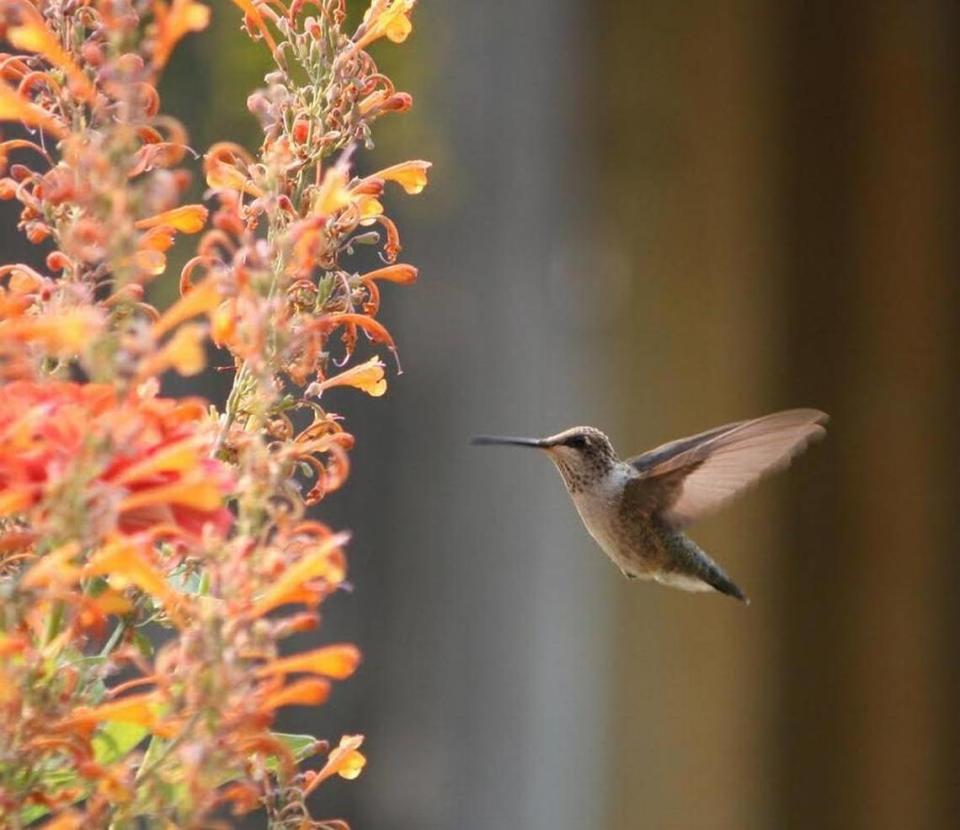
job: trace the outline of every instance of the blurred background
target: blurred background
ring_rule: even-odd
[[[381,122],[370,168],[411,157],[435,161],[429,189],[414,201],[392,197],[387,210],[400,220],[405,260],[421,267],[421,282],[411,289],[385,288],[382,317],[399,343],[404,370],[382,400],[339,389],[330,400],[358,438],[351,481],[321,505],[317,515],[352,531],[352,592],[330,601],[320,639],[358,641],[366,663],[321,712],[291,711],[282,728],[328,736],[363,731],[371,763],[357,782],[334,781],[318,790],[316,811],[378,830],[593,829],[944,828],[960,826],[960,509],[957,485],[960,328],[960,6],[955,1],[731,0],[421,0],[408,44],[374,49],[384,69],[417,100],[412,114]],[[752,597],[752,605],[625,581],[588,538],[548,460],[530,452],[467,446],[471,433],[545,434],[583,422],[603,428],[625,456],[714,425],[792,406],[816,406],[832,414],[828,440],[692,534]],[[243,105],[265,70],[264,52],[238,34],[239,12],[224,0],[214,3],[214,29],[185,42],[166,79],[165,104],[186,122],[198,150],[223,137],[257,145],[257,127]]]
[[[410,289],[386,288],[381,316],[398,341],[404,371],[378,401],[344,389],[331,402],[358,437],[351,481],[319,507],[323,519],[352,530],[352,593],[331,602],[320,638],[356,640],[366,655],[361,672],[319,713],[293,712],[282,726],[290,731],[365,732],[371,761],[362,778],[321,788],[316,809],[376,830],[845,828],[943,828],[960,826],[960,506],[957,486],[960,323],[960,6],[954,1],[724,0],[421,0],[408,43],[373,50],[381,65],[417,102],[411,114],[381,121],[368,169],[411,157],[434,160],[430,188],[416,200],[394,195],[387,209],[400,220],[405,260],[421,266],[421,282]],[[816,406],[832,414],[829,437],[777,476],[692,532],[754,599],[748,609],[719,595],[692,595],[624,581],[586,535],[551,464],[531,452],[467,446],[473,432],[540,435],[585,422],[606,430],[624,455],[725,422],[793,406]],[[223,136],[258,142],[244,99],[264,74],[264,52],[239,35],[236,9],[221,1],[212,32],[189,40],[167,80],[166,104],[189,125],[198,149]]]

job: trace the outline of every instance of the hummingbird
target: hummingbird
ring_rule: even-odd
[[[577,426],[544,438],[477,436],[470,442],[479,445],[511,445],[536,448],[546,452],[558,470],[588,532],[627,578],[649,580],[688,591],[717,591],[748,603],[747,597],[716,562],[683,532],[686,527],[713,511],[766,474],[783,468],[812,441],[823,437],[827,414],[814,409],[794,409],[720,426],[687,438],[672,441],[635,457],[620,460],[606,434],[590,426]]]

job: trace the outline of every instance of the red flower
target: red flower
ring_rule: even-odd
[[[121,400],[112,386],[58,382],[42,383],[20,381],[8,384],[0,401],[0,515],[26,513],[31,524],[41,526],[47,521],[48,508],[67,499],[82,506],[98,538],[115,531],[130,535],[158,525],[173,526],[186,534],[197,535],[207,526],[225,534],[233,518],[222,502],[233,481],[226,467],[209,457],[212,437],[203,422],[206,407],[199,401],[130,396]]]

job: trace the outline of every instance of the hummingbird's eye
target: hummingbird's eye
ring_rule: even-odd
[[[581,435],[574,435],[566,441],[567,446],[578,449],[584,449],[587,445],[587,440],[585,436]]]

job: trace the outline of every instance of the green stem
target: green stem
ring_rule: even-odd
[[[62,629],[65,613],[65,605],[63,601],[59,600],[54,603],[47,621],[45,636],[45,644],[49,644],[58,636]]]
[[[107,641],[104,645],[100,653],[99,657],[106,657],[110,655],[121,639],[127,627],[126,620],[120,620]]]

